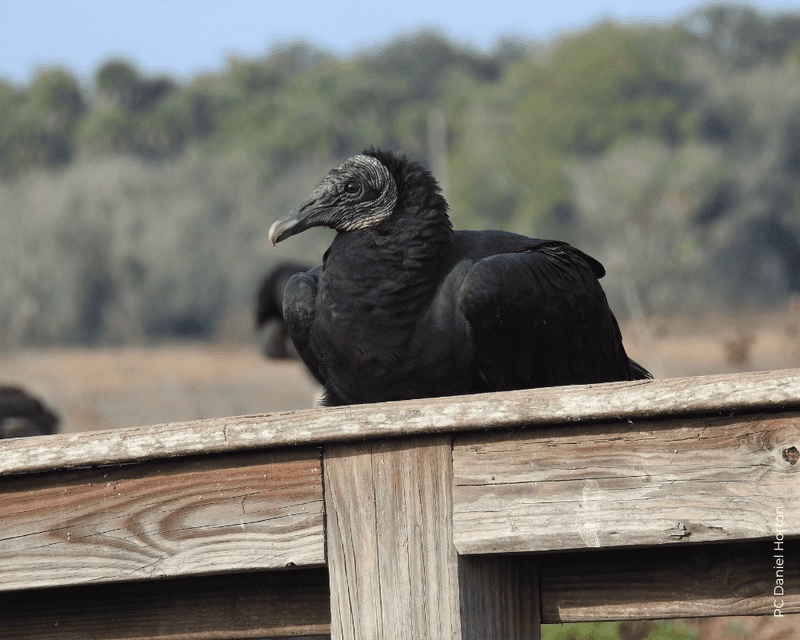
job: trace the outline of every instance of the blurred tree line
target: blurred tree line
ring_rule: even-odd
[[[677,25],[634,28],[605,23],[547,46],[503,40],[488,54],[478,53],[428,31],[346,59],[337,59],[303,42],[275,51],[262,60],[231,59],[225,71],[180,85],[170,79],[144,77],[130,61],[108,61],[98,70],[90,96],[63,70],[43,70],[25,90],[0,83],[0,207],[4,211],[0,225],[0,334],[6,342],[121,341],[171,334],[214,335],[231,309],[249,307],[253,286],[275,254],[267,254],[266,229],[334,163],[371,145],[397,147],[435,167],[445,187],[457,227],[494,227],[572,241],[601,259],[611,271],[607,287],[619,314],[663,313],[711,304],[775,303],[800,290],[800,211],[796,202],[800,180],[800,14],[766,18],[747,8],[722,6],[703,9]],[[294,250],[319,260],[319,246],[297,243]]]
[[[284,165],[310,154],[342,155],[352,149],[377,144],[400,146],[419,153],[424,149],[425,125],[428,109],[436,101],[447,100],[446,85],[461,77],[487,84],[499,79],[509,57],[521,58],[523,51],[507,43],[496,55],[482,56],[461,49],[436,34],[424,33],[413,39],[397,41],[376,53],[348,60],[337,60],[302,42],[255,62],[232,58],[225,73],[201,77],[182,88],[168,78],[143,78],[132,63],[116,60],[102,65],[95,78],[91,102],[82,93],[77,82],[62,70],[43,71],[26,90],[18,92],[6,84],[0,85],[2,169],[5,176],[12,176],[32,166],[60,166],[80,153],[130,153],[147,159],[164,159],[184,151],[188,145],[196,144],[211,154],[238,148]]]

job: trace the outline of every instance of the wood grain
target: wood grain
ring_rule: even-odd
[[[70,632],[58,637],[158,637],[173,640],[290,636],[331,632],[334,637],[354,639],[536,637],[538,626],[536,584],[541,579],[542,616],[546,622],[770,613],[775,575],[771,567],[777,508],[784,508],[783,535],[800,537],[800,524],[793,514],[800,501],[800,370],[560,388],[336,408],[0,442],[0,637],[51,637],[56,621]],[[320,585],[307,585],[313,596],[283,603],[271,585],[292,566],[318,567],[326,561],[322,519],[327,524],[331,622],[319,617]],[[124,613],[126,594],[140,594],[137,619]],[[800,595],[787,590],[784,613],[800,612]],[[86,613],[67,614],[63,602],[79,603],[86,598]],[[254,577],[273,569],[261,593]],[[787,578],[799,582],[798,568],[787,563]],[[318,450],[307,445],[325,445],[324,466]]]
[[[333,639],[375,640],[416,639],[444,640],[461,638],[460,630],[457,557],[452,542],[451,504],[451,446],[449,436],[326,447],[324,462],[328,559],[331,590],[331,635]]]
[[[258,454],[233,455],[89,470],[3,478],[0,482],[0,591],[99,582],[324,564],[322,480],[319,449],[299,449]]]
[[[785,452],[800,448],[800,412],[732,417],[565,427],[462,436],[454,441],[454,542],[460,554],[525,552],[602,547],[654,545],[765,538],[776,534],[776,509],[795,510],[800,503],[800,464],[793,464]],[[800,518],[785,518],[784,535],[800,535]]]
[[[479,639],[494,638],[506,640],[539,640],[541,636],[540,592],[537,559],[529,556],[459,556],[459,572],[461,596],[461,618],[463,638]]]
[[[43,640],[55,638],[59,640],[145,640],[192,640],[288,637],[297,637],[328,634],[330,621],[328,577],[325,568],[169,579],[32,590],[0,594],[0,636],[5,640]]]
[[[582,422],[639,420],[687,415],[800,409],[800,370],[792,370],[563,387],[319,409],[128,428],[110,431],[58,435],[0,441],[0,474],[9,474],[123,463],[208,453],[219,453],[261,448],[352,441],[455,431],[516,428],[522,426],[568,424]]]
[[[329,605],[328,572],[323,569],[303,569],[68,587],[0,593],[0,637],[9,640],[42,640],[56,636],[61,640],[97,640],[155,638],[162,640],[196,640],[329,634]],[[752,543],[693,545],[654,549],[547,554],[539,557],[543,623],[744,615],[770,615],[773,611],[774,574],[771,545],[763,541]],[[531,556],[490,556],[464,557],[480,580],[505,574],[509,567],[516,573],[516,583],[537,584],[536,563]],[[784,614],[800,614],[800,593],[793,589],[785,598]],[[787,564],[785,578],[792,584],[800,584],[800,563]],[[505,597],[488,592],[486,599]],[[532,603],[527,614],[535,615]]]
[[[638,619],[657,619],[757,615],[772,615],[774,611],[776,577],[773,540],[746,543],[684,545],[667,548],[549,554],[541,557],[542,618],[545,623]],[[790,541],[784,575],[788,585],[800,585],[800,565],[797,550],[800,540]],[[789,587],[783,597],[783,615],[800,614],[800,590]]]

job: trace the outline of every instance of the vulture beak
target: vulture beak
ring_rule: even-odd
[[[292,210],[289,214],[273,223],[269,231],[269,241],[273,247],[276,243],[301,231],[303,229],[296,229],[300,221],[295,216],[295,210]]]
[[[279,242],[291,236],[298,234],[307,229],[316,226],[326,226],[333,203],[326,202],[332,194],[318,187],[311,199],[296,207],[287,215],[273,223],[269,231],[269,241],[274,246]]]

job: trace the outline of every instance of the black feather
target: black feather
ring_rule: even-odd
[[[38,399],[19,387],[13,386],[0,385],[0,438],[6,438],[55,434],[57,430],[59,422],[58,416]]]
[[[255,314],[255,327],[260,330],[266,327],[269,333],[263,350],[266,357],[276,359],[297,358],[297,354],[291,344],[287,344],[289,337],[287,328],[284,321],[282,303],[285,286],[290,278],[296,273],[309,270],[312,265],[296,262],[282,262],[268,272],[264,277],[259,285],[256,297]]]
[[[321,266],[292,278],[286,286],[283,304],[288,330],[301,357],[326,390],[328,404],[348,404],[571,384],[593,383],[649,377],[649,373],[626,356],[619,328],[597,279],[606,273],[599,262],[564,242],[535,239],[500,231],[452,231],[447,205],[433,176],[421,164],[389,151],[370,149],[335,168],[316,190],[313,198],[273,225],[270,234],[273,243],[313,226],[325,225],[338,230]],[[384,195],[397,192],[391,208],[379,204],[375,184],[384,184]],[[355,180],[370,185],[357,196],[344,196],[344,186]]]

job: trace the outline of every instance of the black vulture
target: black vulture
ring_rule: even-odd
[[[20,387],[0,385],[0,439],[7,438],[55,434],[60,419],[40,401]]]
[[[306,365],[324,386],[327,406],[551,386],[649,378],[651,374],[626,356],[619,327],[598,281],[605,273],[601,263],[565,242],[531,238],[503,231],[454,231],[436,179],[422,165],[400,153],[371,148],[335,167],[316,188],[310,198],[272,225],[268,236],[273,244],[315,226],[326,226],[338,232],[318,267],[292,276],[284,292],[283,312],[293,342]]]
[[[268,272],[262,280],[258,288],[255,313],[256,329],[262,329],[269,323],[270,332],[264,347],[264,352],[267,357],[276,359],[293,358],[298,358],[296,351],[290,342],[290,338],[283,317],[282,302],[285,286],[288,281],[295,273],[307,271],[313,266],[297,262],[282,262]]]

